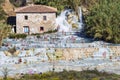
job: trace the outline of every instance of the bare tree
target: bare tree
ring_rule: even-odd
[[[4,67],[2,71],[3,76],[3,80],[7,80],[8,75],[10,71],[7,67]]]

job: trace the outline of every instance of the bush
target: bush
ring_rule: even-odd
[[[91,80],[99,80],[99,78],[94,78]]]
[[[10,0],[10,1],[13,5],[17,7],[24,6],[26,5],[26,0]]]
[[[15,51],[16,53],[16,47],[12,47],[14,48],[9,48],[8,52],[11,52],[9,53],[14,54]]]
[[[50,30],[46,32],[44,32],[44,34],[53,33],[57,32],[57,30]]]
[[[40,38],[40,35],[48,34],[57,32],[57,30],[49,30],[49,31],[42,33],[34,33],[30,35],[37,36],[37,38]]]
[[[2,2],[3,4],[4,0],[0,0],[0,21],[1,21],[5,22],[6,18],[6,14],[2,7]]]
[[[42,33],[31,33],[33,34],[30,34],[34,36],[44,34]]]
[[[116,43],[120,43],[120,16],[119,18],[120,14],[120,5],[119,7],[120,1],[118,0],[99,0],[99,3],[95,4],[94,5],[90,11],[85,17],[85,21],[87,26],[85,27],[86,35],[92,37],[97,40],[103,40],[109,42]]]
[[[14,79],[17,80],[120,80],[120,76],[118,75],[106,73],[106,75],[102,74],[103,73],[96,70],[91,71],[93,70],[88,70],[84,71],[86,70],[82,71],[67,71],[65,70],[61,72],[48,72],[41,74],[35,74],[29,75],[31,74],[25,74],[24,77],[19,78],[21,79]],[[91,74],[95,76],[89,77],[85,76],[87,75],[91,75]],[[14,80],[13,78],[12,80]]]
[[[23,39],[27,37],[27,34],[11,34],[10,33],[9,38],[15,38],[19,39],[22,38]]]
[[[15,34],[11,34],[7,37],[11,38],[15,38]]]

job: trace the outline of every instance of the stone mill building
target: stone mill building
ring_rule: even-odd
[[[28,34],[37,33],[41,33],[46,32],[50,30],[53,30],[55,26],[56,15],[57,9],[49,6],[41,5],[30,5],[26,6],[18,8],[15,10],[16,14],[16,33],[24,33]]]

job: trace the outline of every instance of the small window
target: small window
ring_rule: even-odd
[[[28,16],[25,16],[25,20],[28,20]]]
[[[28,26],[24,26],[24,33],[29,33],[29,27]]]
[[[47,17],[45,16],[43,16],[43,20],[47,20]]]
[[[44,31],[44,27],[40,27],[40,31]]]

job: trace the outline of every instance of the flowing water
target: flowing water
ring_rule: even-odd
[[[58,32],[67,32],[65,33],[71,32],[75,33],[76,32],[80,32],[77,34],[81,35],[79,37],[80,40],[79,43],[81,41],[86,42],[84,43],[91,42],[92,40],[91,39],[87,39],[83,37],[80,37],[82,35],[80,34],[84,27],[83,18],[82,14],[82,10],[81,7],[79,7],[78,12],[78,16],[76,16],[75,12],[71,10],[66,10],[62,12],[61,13],[58,17],[57,16],[56,22],[58,26],[57,25]],[[110,53],[111,53],[109,49],[107,48],[102,47],[102,46],[99,42],[99,40],[97,43],[93,41],[93,45],[94,44],[94,46],[98,46],[97,45],[99,46],[99,51],[94,53],[96,55],[92,55],[95,57],[106,56],[104,57],[108,56],[107,57],[111,55]],[[76,29],[74,29],[75,27],[73,27],[73,23],[75,26],[76,24]],[[72,35],[74,37],[77,35]],[[69,36],[71,35],[66,35]],[[92,47],[92,44],[90,44],[91,45]]]
[[[67,19],[66,14],[69,10],[67,10],[62,12],[61,13],[57,18],[56,20],[58,32],[70,32],[71,30],[71,25],[67,22],[66,17]]]
[[[76,25],[76,29],[77,27],[76,31],[80,32],[83,26],[82,15],[82,13],[81,6],[78,11],[79,12],[79,16],[76,15],[75,12],[69,9],[70,10],[66,10],[62,12],[61,13],[57,18],[56,21],[58,32],[73,32],[74,28],[73,29],[73,24]],[[70,21],[69,22],[69,20],[70,20]]]

